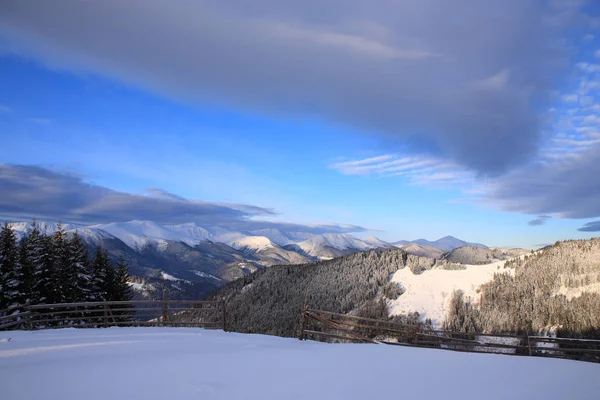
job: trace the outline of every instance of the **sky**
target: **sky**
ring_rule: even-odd
[[[598,236],[600,222],[600,4],[582,0],[487,0],[327,1],[282,2],[273,0],[241,1],[134,0],[126,2],[59,0],[51,2],[5,0],[0,3],[0,215],[5,219],[36,218],[91,223],[148,219],[163,223],[191,222],[234,229],[276,229],[322,233],[352,233],[360,237],[375,236],[388,241],[437,238],[448,235],[493,246],[539,247],[560,240]]]

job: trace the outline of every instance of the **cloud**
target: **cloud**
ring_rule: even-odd
[[[4,105],[0,105],[0,113],[10,113],[14,111],[9,107]]]
[[[585,225],[578,229],[578,231],[587,232],[600,232],[600,221],[593,221],[585,224]]]
[[[538,218],[531,220],[528,223],[528,225],[533,226],[538,226],[543,225],[552,217],[548,215],[540,215],[542,216],[538,216]]]
[[[340,162],[330,165],[330,168],[334,169],[345,175],[375,175],[387,178],[396,177],[402,177],[407,179],[411,184],[434,186],[452,184],[463,184],[471,182],[476,178],[472,173],[461,168],[455,164],[446,162],[440,159],[429,157],[419,156],[393,155],[392,154],[362,159]]]
[[[484,196],[478,200],[504,210],[536,215],[541,214],[550,214],[565,218],[592,218],[600,216],[600,204],[598,200],[600,193],[600,163],[598,159],[600,152],[600,144],[590,147],[571,157],[560,157],[552,162],[536,162],[507,174],[495,180],[487,182],[483,188]]]
[[[568,53],[562,36],[572,25],[585,27],[578,13],[579,3],[535,0],[482,0],[474,4],[469,0],[440,0],[395,2],[380,0],[365,2],[336,0],[325,4],[321,1],[288,2],[257,0],[252,2],[207,0],[203,2],[146,0],[111,2],[7,0],[0,2],[0,32],[10,43],[12,52],[40,60],[53,68],[103,74],[187,101],[219,103],[277,115],[321,117],[382,137],[384,141],[442,158],[484,174],[499,174],[530,159],[541,140],[541,110],[554,91]]]
[[[149,220],[164,224],[195,222],[201,225],[214,226],[235,230],[279,229],[285,232],[334,233],[361,232],[367,229],[354,225],[305,225],[280,222],[262,221],[255,218],[277,215],[273,210],[246,204],[218,203],[187,199],[156,188],[149,188],[149,194],[136,194],[117,191],[85,181],[82,176],[71,173],[59,172],[38,166],[4,164],[0,163],[0,215],[8,219],[19,220],[33,218],[47,219],[90,224],[95,223],[121,222],[133,220]]]

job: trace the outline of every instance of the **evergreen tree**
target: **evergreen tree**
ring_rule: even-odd
[[[120,256],[114,272],[113,295],[111,300],[118,301],[128,301],[132,300],[133,296],[129,282],[129,273],[127,264],[122,253]],[[132,313],[124,311],[117,311],[115,311],[119,321],[127,321],[131,320]],[[121,308],[127,308],[131,307],[127,305]]]
[[[114,276],[113,293],[112,300],[117,301],[129,301],[133,298],[133,294],[130,287],[129,282],[129,275],[128,266],[122,253],[116,266]]]
[[[109,295],[112,285],[112,275],[110,269],[112,269],[106,251],[99,245],[96,249],[92,262],[91,291],[91,296],[90,301],[103,301],[109,299]]]
[[[26,294],[23,287],[23,274],[19,257],[19,249],[17,243],[17,237],[7,221],[2,227],[0,233],[0,309],[5,309],[10,308],[13,312],[18,310],[20,306],[24,306],[26,299]]]
[[[74,263],[69,252],[69,241],[61,223],[59,223],[56,230],[52,236],[51,241],[51,245],[55,261],[53,279],[55,286],[56,302],[61,303],[65,303],[72,302],[76,290],[75,283],[75,278]]]
[[[88,301],[94,297],[93,293],[92,270],[87,247],[76,232],[67,243],[67,264],[65,267],[72,276],[71,279],[73,283],[71,287],[72,292],[67,296],[74,302],[79,302]]]

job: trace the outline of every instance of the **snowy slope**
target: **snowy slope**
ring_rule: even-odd
[[[120,400],[142,399],[147,400],[199,400],[283,400],[325,399],[336,400],[395,399],[449,399],[453,400],[560,399],[588,400],[597,399],[600,391],[600,365],[568,360],[469,353],[369,344],[330,344],[260,335],[248,335],[191,328],[110,328],[85,330],[67,329],[28,332],[10,331],[12,341],[0,342],[0,384],[3,399]]]
[[[362,238],[361,241],[367,244],[376,248],[388,248],[393,247],[395,246],[387,242],[381,240],[376,237],[373,236],[365,238]]]
[[[284,246],[294,242],[294,241],[277,229],[262,229],[258,230],[253,230],[247,233],[253,236],[262,236],[267,237],[271,241],[281,246]]]
[[[322,235],[318,235],[297,244],[306,251],[311,248],[327,246],[341,250],[351,249],[366,250],[375,247],[363,241],[346,234],[324,234]]]
[[[388,303],[391,315],[397,315],[418,312],[423,319],[430,318],[435,325],[440,327],[445,318],[453,291],[458,289],[463,290],[465,296],[476,300],[478,287],[491,280],[495,272],[514,272],[514,269],[504,268],[505,260],[485,265],[465,265],[465,270],[455,270],[433,269],[424,271],[417,276],[407,268],[400,269],[393,274],[391,281],[400,285],[406,291],[401,295]]]
[[[243,250],[245,249],[253,251],[259,251],[269,249],[274,247],[274,245],[269,238],[262,236],[247,236],[231,242],[230,241],[229,245],[236,249]]]
[[[427,245],[422,245],[414,243],[403,245],[397,245],[397,247],[401,248],[410,254],[411,254],[423,257],[437,258],[441,257],[444,253],[444,251],[435,247]]]

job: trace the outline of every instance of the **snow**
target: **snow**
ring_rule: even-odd
[[[229,245],[237,249],[249,249],[255,251],[260,251],[268,249],[275,247],[274,246],[270,239],[264,236],[248,236],[232,242]]]
[[[312,255],[317,254],[319,249],[325,247],[330,247],[341,250],[351,249],[362,250],[369,250],[378,247],[346,234],[325,234],[314,236],[304,241],[298,243],[298,246],[307,253]]]
[[[145,291],[146,289],[144,285],[140,283],[128,282],[129,286],[133,289],[137,291]]]
[[[433,269],[424,271],[419,275],[413,274],[409,268],[400,269],[392,275],[391,281],[398,284],[404,288],[405,292],[396,299],[388,302],[391,315],[405,314],[417,311],[423,319],[430,318],[435,326],[440,327],[445,319],[453,291],[459,289],[463,291],[465,296],[477,301],[478,297],[477,290],[481,285],[492,280],[494,273],[501,272],[514,272],[511,268],[504,268],[505,261],[500,261],[484,265],[465,265],[465,270],[453,270]]]
[[[504,399],[596,399],[600,390],[600,365],[569,360],[468,353],[394,346],[361,344],[330,344],[258,335],[247,335],[190,328],[151,328],[66,329],[28,332],[18,331],[11,332],[12,341],[0,344],[0,384],[3,399],[119,400],[144,399],[276,400],[323,399],[337,400],[402,398],[423,399],[497,400]]]
[[[191,272],[200,277],[215,279],[216,280],[221,281],[221,279],[215,276],[201,271],[195,270],[191,270]]]
[[[164,272],[161,272],[161,278],[164,280],[177,281],[182,280],[171,275]]]

